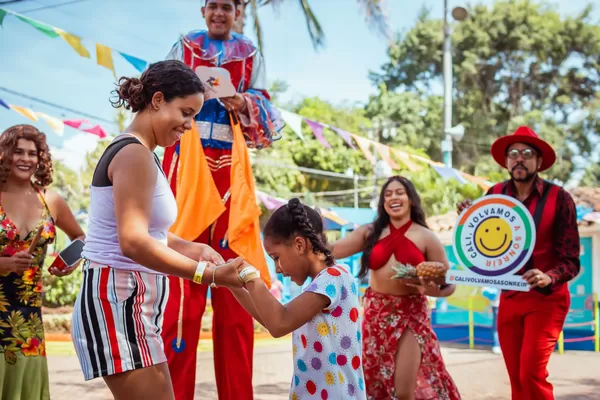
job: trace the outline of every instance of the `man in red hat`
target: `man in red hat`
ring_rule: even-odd
[[[570,306],[570,295],[567,284],[580,272],[580,244],[575,205],[569,193],[560,187],[539,178],[538,173],[551,167],[556,159],[556,154],[550,145],[544,141],[530,128],[523,126],[517,129],[514,134],[498,138],[491,147],[491,153],[495,161],[510,172],[511,179],[493,186],[486,194],[504,194],[518,199],[529,209],[536,226],[536,242],[532,257],[520,272],[532,289],[528,292],[502,291],[498,314],[498,333],[502,352],[510,379],[513,400],[554,400],[553,387],[547,380],[548,375],[547,366],[550,356],[555,348]],[[471,205],[470,200],[466,200],[456,205],[459,213]]]

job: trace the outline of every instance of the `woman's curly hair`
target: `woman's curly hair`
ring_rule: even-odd
[[[37,168],[33,176],[33,183],[40,188],[44,188],[52,183],[52,176],[53,170],[51,157],[49,148],[46,142],[46,135],[33,126],[24,124],[13,126],[5,130],[0,137],[0,184],[6,184],[11,169],[13,152],[16,148],[19,139],[24,139],[34,142],[37,150],[38,162]]]

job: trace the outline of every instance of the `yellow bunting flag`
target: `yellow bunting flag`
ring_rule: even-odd
[[[431,160],[417,155],[411,154],[410,157],[414,159],[418,160],[425,163],[429,165],[435,165],[436,163]]]
[[[35,113],[35,112],[28,108],[11,105],[9,105],[10,108],[15,111],[29,119],[33,121],[38,121],[38,117]]]
[[[356,135],[352,135],[353,139],[354,138],[358,145],[360,149],[369,162],[374,163],[375,163],[375,158],[374,156],[371,152],[369,148],[372,142],[372,141],[366,138]]]
[[[35,112],[36,116],[44,120],[57,135],[62,136],[64,133],[64,122],[61,120],[57,118],[53,117],[41,112]]]
[[[408,153],[395,149],[393,149],[393,152],[396,157],[411,171],[419,171],[423,169],[423,168],[412,161],[411,162],[410,157]]]
[[[64,31],[60,29],[55,27],[54,29],[58,35],[64,39],[79,55],[86,58],[90,58],[90,55],[87,49],[82,45],[81,38],[77,36]]]
[[[112,71],[114,76],[116,77],[116,73],[114,68],[114,64],[112,54],[112,50],[111,48],[97,42],[96,46],[97,64],[102,66]]]

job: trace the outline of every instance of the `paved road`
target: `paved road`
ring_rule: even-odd
[[[508,380],[501,357],[484,350],[473,350],[444,347],[443,352],[448,368],[465,400],[502,400],[509,399],[509,391]],[[567,400],[600,399],[600,354],[588,352],[568,352],[563,355],[554,354],[550,363],[550,378],[555,386],[556,400]],[[288,341],[272,343],[269,347],[257,347],[255,354],[255,369],[254,382],[256,400],[286,400],[292,369],[291,347]],[[76,357],[69,355],[49,355],[51,387],[52,399],[102,400],[111,399],[110,394],[100,379],[84,383]],[[217,399],[212,364],[212,351],[202,351],[198,355],[196,398],[200,400]]]

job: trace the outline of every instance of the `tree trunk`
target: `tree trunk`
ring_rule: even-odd
[[[239,34],[243,34],[245,22],[246,13],[245,10],[245,1],[242,1],[240,6],[238,6],[238,9],[240,9],[240,16],[234,21],[232,29],[235,32]]]

